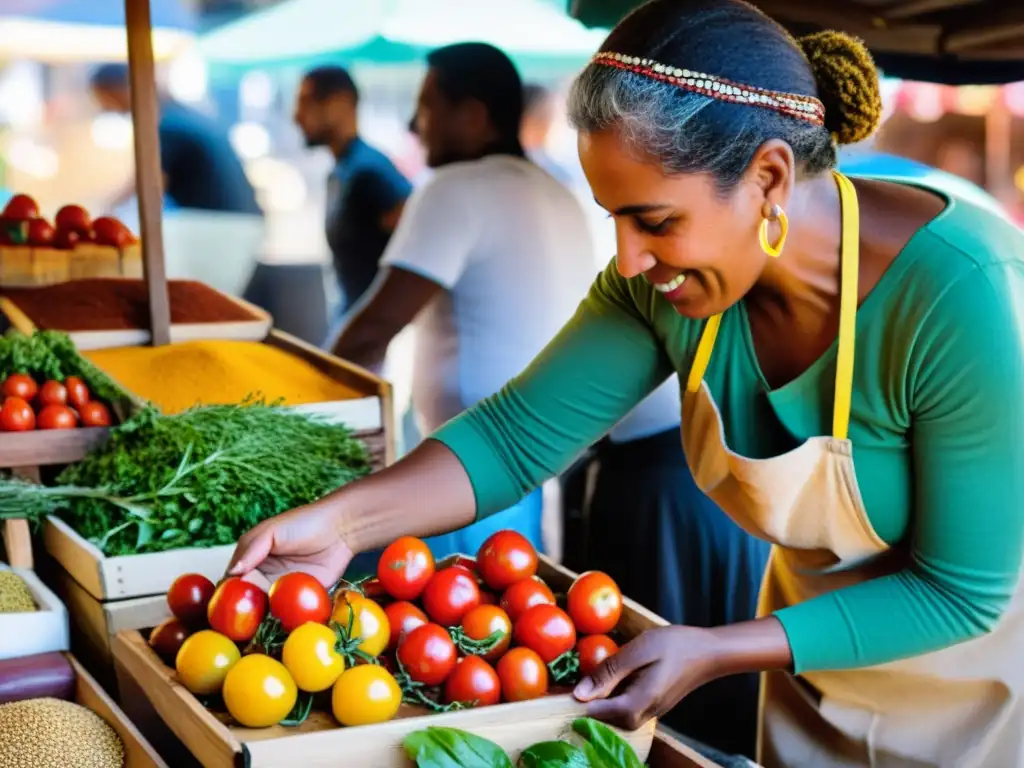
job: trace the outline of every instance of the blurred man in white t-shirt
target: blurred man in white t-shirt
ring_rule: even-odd
[[[415,331],[412,403],[420,433],[425,435],[482,398],[491,395],[529,364],[574,312],[594,277],[593,250],[587,219],[574,195],[526,157],[518,137],[523,107],[523,86],[511,61],[497,49],[481,43],[465,43],[440,48],[428,56],[428,66],[413,125],[427,151],[427,162],[435,171],[431,179],[413,192],[381,261],[379,278],[350,314],[332,348],[336,355],[370,367],[381,363],[391,340],[410,323]],[[473,552],[495,530],[514,527],[541,548],[541,492],[537,491],[512,508],[462,530],[430,540],[436,556],[456,551]]]

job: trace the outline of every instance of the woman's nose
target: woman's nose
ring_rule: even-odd
[[[657,258],[647,250],[628,250],[620,247],[616,256],[616,263],[619,273],[627,279],[632,278],[647,272],[657,264]]]

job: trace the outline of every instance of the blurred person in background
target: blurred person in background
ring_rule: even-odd
[[[340,66],[316,67],[305,74],[300,85],[293,119],[304,136],[307,147],[326,147],[336,160],[327,184],[326,235],[343,298],[340,313],[352,307],[363,295],[376,277],[381,257],[396,226],[412,187],[387,156],[369,145],[359,136],[357,115],[359,99],[358,88],[348,72]]]
[[[520,140],[528,158],[551,175],[562,184],[571,187],[583,181],[581,172],[574,174],[572,169],[554,158],[549,149],[549,142],[557,115],[555,100],[549,89],[539,84],[526,84],[523,92],[524,112],[520,130]]]
[[[461,43],[431,52],[413,123],[434,175],[413,193],[381,261],[381,271],[373,286],[349,313],[332,347],[334,354],[367,367],[380,364],[391,340],[412,323],[415,331],[412,403],[420,434],[428,434],[471,405],[492,394],[534,357],[563,323],[571,317],[594,277],[593,250],[586,217],[572,193],[527,159],[518,134],[523,111],[523,87],[516,68],[504,53],[484,43]],[[429,540],[436,555],[476,551],[491,532],[514,528],[542,549],[542,492],[537,490],[512,507],[478,524]],[[353,573],[374,569],[378,552],[354,560]]]
[[[263,215],[254,190],[224,128],[208,116],[160,93],[158,126],[165,204],[176,212],[165,227],[165,249],[169,276],[201,279],[233,294],[240,294],[252,271],[263,236]],[[106,64],[93,71],[90,84],[94,98],[103,111],[130,114],[131,104],[128,67],[122,64]],[[124,206],[136,194],[134,177],[112,199],[109,208],[113,210]],[[209,258],[211,242],[217,243],[217,259]]]

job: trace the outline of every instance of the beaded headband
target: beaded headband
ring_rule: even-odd
[[[599,52],[592,58],[592,63],[613,67],[671,84],[689,91],[723,101],[761,106],[818,125],[824,125],[824,106],[821,101],[813,97],[770,90],[736,83],[721,77],[659,63],[649,59],[612,52]]]

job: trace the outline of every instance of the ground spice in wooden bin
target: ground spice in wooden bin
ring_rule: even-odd
[[[359,392],[333,379],[309,363],[283,350],[257,342],[226,340],[205,340],[158,347],[126,347],[92,351],[83,353],[94,364],[134,394],[153,403],[166,413],[177,413],[199,404],[218,405],[239,403],[252,393],[272,401],[282,400],[287,406],[352,399],[361,396]]]
[[[149,328],[148,290],[144,280],[94,278],[74,281],[39,287],[3,289],[2,294],[15,304],[38,328],[73,332],[139,329]],[[249,322],[259,319],[239,304],[211,287],[196,281],[175,280],[168,283],[172,325],[242,322]]]

